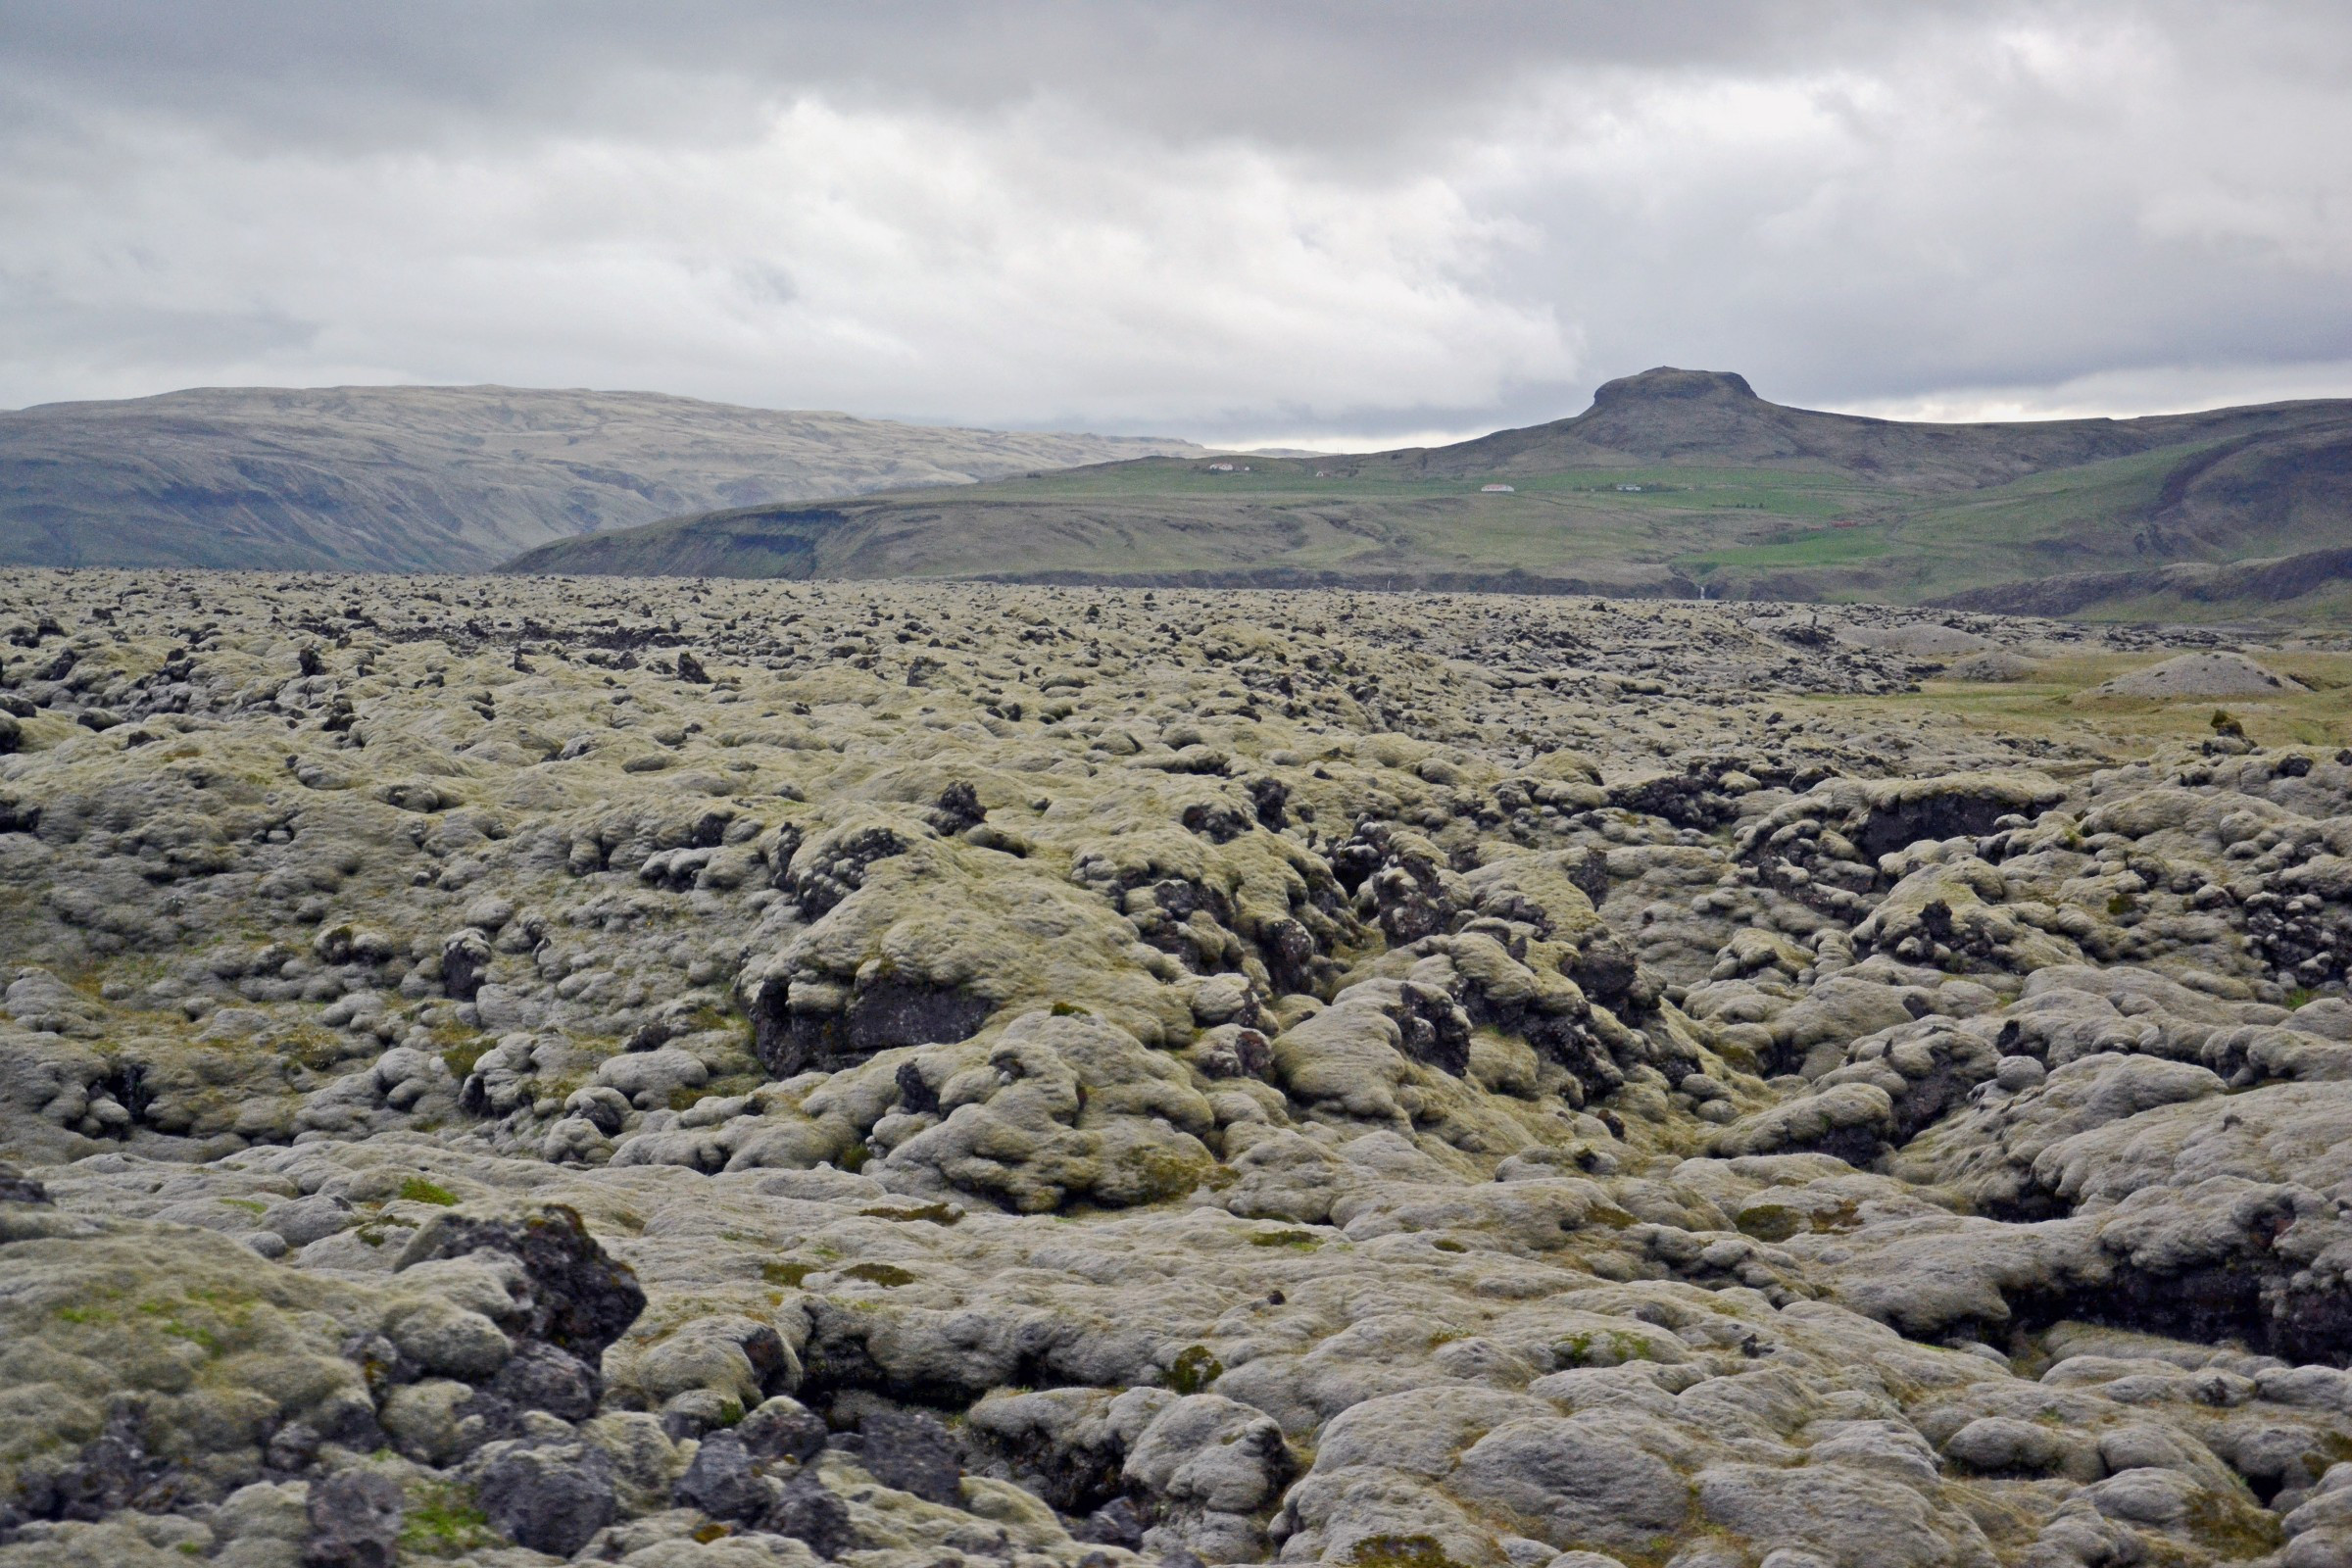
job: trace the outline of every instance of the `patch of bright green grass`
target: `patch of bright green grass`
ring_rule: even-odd
[[[1791,567],[1828,565],[1879,559],[1889,554],[1894,546],[1882,530],[1867,527],[1832,528],[1810,529],[1762,544],[1710,551],[1679,558],[1675,564],[1696,570],[1710,570],[1721,567]]]

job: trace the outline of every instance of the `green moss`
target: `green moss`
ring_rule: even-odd
[[[1198,1159],[1154,1145],[1132,1151],[1127,1167],[1136,1176],[1135,1187],[1152,1200],[1170,1198],[1191,1192],[1208,1167]]]
[[[1736,1217],[1736,1225],[1740,1232],[1758,1240],[1776,1244],[1787,1240],[1805,1228],[1804,1217],[1799,1211],[1787,1205],[1774,1203],[1759,1203],[1740,1208]]]
[[[57,1308],[55,1314],[60,1320],[77,1325],[119,1320],[126,1292],[122,1286],[107,1284],[93,1286],[77,1293],[76,1303]]]
[[[217,1200],[227,1206],[235,1207],[258,1215],[266,1210],[269,1205],[253,1200],[223,1198]]]
[[[329,1071],[354,1054],[350,1038],[324,1029],[303,1027],[292,1030],[278,1040],[277,1047],[290,1060],[314,1072]]]
[[[224,1347],[220,1335],[207,1326],[188,1323],[174,1317],[162,1325],[161,1332],[166,1336],[198,1346],[209,1355],[218,1356]]]
[[[1360,1540],[1352,1549],[1351,1560],[1359,1568],[1466,1568],[1448,1556],[1436,1539],[1424,1534],[1408,1535],[1381,1535]]]
[[[455,1194],[420,1176],[411,1178],[403,1183],[397,1194],[398,1200],[437,1206],[455,1206],[460,1200]]]
[[[934,1202],[915,1206],[900,1207],[881,1205],[859,1210],[861,1217],[873,1217],[905,1222],[925,1222],[948,1226],[958,1224],[964,1216],[960,1209],[944,1202]]]
[[[1432,1243],[1433,1248],[1438,1250],[1453,1253],[1461,1253],[1467,1250],[1463,1244],[1445,1238],[1440,1238]]]
[[[777,1260],[762,1264],[760,1270],[762,1279],[769,1284],[795,1289],[800,1288],[810,1273],[815,1272],[820,1265],[797,1260]]]
[[[1203,1345],[1195,1344],[1180,1351],[1167,1370],[1163,1380],[1166,1387],[1180,1395],[1189,1396],[1202,1391],[1223,1374],[1224,1366]]]
[[[1309,1230],[1292,1228],[1273,1231],[1253,1233],[1250,1238],[1250,1245],[1260,1248],[1286,1247],[1306,1250],[1317,1250],[1322,1244],[1322,1240]]]
[[[454,1077],[461,1081],[468,1075],[494,1043],[488,1036],[470,1032],[461,1034],[450,1025],[433,1031],[433,1041],[440,1049],[439,1054]]]
[[[2278,1516],[2249,1502],[2201,1489],[2189,1499],[2183,1522],[2197,1543],[2213,1547],[2223,1560],[2247,1560],[2277,1550],[2284,1542],[2284,1533]]]
[[[470,1488],[452,1483],[424,1482],[412,1489],[399,1542],[404,1550],[443,1558],[503,1544],[491,1528]]]
[[[840,1271],[847,1277],[866,1282],[885,1288],[894,1288],[914,1283],[917,1276],[905,1269],[887,1263],[870,1262],[852,1265]]]
[[[1564,1366],[1614,1366],[1652,1359],[1651,1342],[1641,1335],[1619,1331],[1573,1333],[1554,1346],[1555,1358]]]

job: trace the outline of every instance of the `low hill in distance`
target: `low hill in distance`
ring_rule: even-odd
[[[2352,401],[2312,401],[2140,418],[1953,424],[1891,421],[1784,407],[1761,399],[1735,373],[1660,368],[1605,384],[1582,416],[1444,447],[1335,457],[1152,457],[963,487],[892,490],[859,498],[732,508],[545,546],[509,563],[508,571],[850,578],[929,577],[1142,585],[1412,587],[1727,598],[1966,603],[2029,612],[2200,619],[2341,613],[2352,587]]]
[[[477,571],[542,543],[689,513],[912,486],[940,486],[1143,455],[1199,453],[1183,441],[928,427],[820,413],[760,410],[654,394],[474,386],[193,390],[129,401],[54,404],[0,414],[0,565],[171,565],[425,571]]]

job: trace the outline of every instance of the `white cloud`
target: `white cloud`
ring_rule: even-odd
[[[1674,7],[1224,8],[1204,0],[1146,7],[738,11],[705,3],[660,30],[599,7],[453,9],[433,27],[338,29],[337,13],[224,3],[217,24],[182,14],[169,39],[44,20],[0,66],[0,404],[233,382],[471,381],[643,387],[749,402],[985,423],[1077,425],[1315,446],[1381,443],[1571,414],[1595,380],[1664,362],[1742,370],[1767,396],[1844,407],[2052,410],[2324,384],[2352,354],[2352,20],[2310,8],[2148,6]]]
[[[2037,387],[1955,387],[1929,394],[1823,403],[1830,410],[1886,418],[1946,422],[2132,416],[2194,412],[2214,408],[2297,400],[2352,397],[2352,358],[2297,365],[2174,366],[2098,372]]]
[[[689,150],[576,137],[482,158],[421,152],[324,157],[290,147],[253,156],[136,119],[108,126],[112,140],[140,154],[95,205],[74,180],[8,179],[0,275],[92,320],[165,309],[225,320],[267,305],[308,330],[223,359],[217,343],[86,368],[78,341],[10,357],[0,386],[20,397],[130,393],[184,379],[481,378],[647,383],[758,402],[918,411],[965,420],[1215,420],[1236,410],[1345,404],[1381,385],[1452,406],[1492,403],[1515,380],[1574,375],[1574,345],[1546,306],[1498,300],[1482,285],[1491,255],[1513,236],[1436,178],[1354,184],[1245,143],[1160,148],[1045,107],[974,122],[840,109],[808,98],[777,109],[755,139]]]

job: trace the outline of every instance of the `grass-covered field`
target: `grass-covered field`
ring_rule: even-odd
[[[1631,512],[1757,511],[1791,518],[1832,518],[1880,500],[1884,490],[1838,475],[1760,468],[1662,466],[1508,475],[1513,494],[1483,494],[1484,478],[1417,474],[1408,470],[1344,471],[1314,460],[1238,456],[1212,459],[1151,459],[1028,475],[990,483],[982,494],[996,502],[1079,502],[1246,498],[1273,503],[1348,503],[1476,497],[1481,504],[1505,510],[1540,505],[1594,506]]]
[[[2027,680],[2002,683],[1930,678],[1916,691],[1896,698],[1817,696],[1797,700],[1805,706],[1865,715],[1875,711],[1928,711],[1955,719],[1980,733],[2032,736],[2051,740],[2093,738],[2106,750],[2121,752],[2201,742],[2213,734],[2212,714],[2224,710],[2240,722],[2249,737],[2267,746],[2352,747],[2352,654],[2325,651],[2272,651],[2261,656],[2265,666],[2301,682],[2309,691],[2248,699],[2125,698],[2096,693],[2100,684],[2148,662],[2145,655],[2105,652],[2044,660]]]

